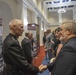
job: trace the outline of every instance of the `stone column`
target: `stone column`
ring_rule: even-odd
[[[27,6],[23,4],[22,13],[22,17],[24,24],[24,28],[26,32],[27,29],[27,23],[28,25],[27,16]]]
[[[24,32],[22,36],[18,39],[21,44],[22,39],[25,37],[25,32],[27,29],[27,23],[28,25],[27,18],[27,6],[24,2],[23,4],[23,0],[19,0],[18,3],[17,11],[19,12],[16,12],[20,14],[17,15],[19,19],[20,17],[23,21],[24,27]],[[20,6],[19,7],[19,5],[20,5]]]
[[[21,0],[17,0],[17,18],[20,19],[22,18],[22,13],[23,5],[23,1]]]
[[[76,6],[73,10],[73,19],[76,23]]]
[[[62,13],[59,13],[59,23],[61,26],[62,20]]]
[[[35,11],[32,11],[32,23],[36,23],[37,25],[37,15]]]
[[[40,24],[41,22],[40,27],[40,46],[44,45],[43,44],[43,22],[44,21],[40,20]]]

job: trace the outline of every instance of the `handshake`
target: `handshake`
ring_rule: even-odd
[[[47,65],[45,65],[41,64],[38,68],[39,68],[39,72],[41,73],[47,69]]]
[[[40,72],[42,72],[46,70],[48,68],[47,65],[44,65],[42,64],[38,67]],[[56,57],[55,57],[51,59],[50,62],[50,63],[52,67],[54,60],[55,62]]]

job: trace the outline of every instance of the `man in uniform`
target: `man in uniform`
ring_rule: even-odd
[[[19,36],[21,36],[24,30],[23,29],[23,24],[22,20],[16,19],[14,19],[9,23],[10,27],[9,25],[10,29],[10,32],[6,37],[3,42],[2,51],[2,53],[5,65],[4,68],[3,75],[30,75],[37,74],[39,72],[39,68],[32,65],[28,63],[26,59],[28,59],[24,56],[23,51],[17,39],[18,39]]]

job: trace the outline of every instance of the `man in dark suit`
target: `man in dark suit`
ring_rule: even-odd
[[[39,68],[36,67],[28,63],[27,58],[24,56],[23,51],[17,39],[18,39],[19,36],[21,36],[24,30],[23,29],[23,24],[22,20],[16,19],[14,19],[9,23],[10,27],[9,25],[10,29],[10,32],[8,36],[6,36],[6,38],[4,40],[2,48],[2,53],[5,65],[4,68],[3,75],[30,75],[37,74],[39,72]]]
[[[32,43],[33,35],[31,31],[26,31],[25,33],[25,37],[22,41],[21,44],[24,51],[24,55],[27,57],[27,61],[31,64],[33,59],[32,52]]]
[[[76,22],[72,21],[68,21],[64,22],[61,26],[61,37],[64,42],[65,42],[63,46],[55,60],[55,61],[50,64],[46,65],[41,65],[41,70],[43,70],[47,68],[51,71],[53,71],[53,75],[76,75]]]

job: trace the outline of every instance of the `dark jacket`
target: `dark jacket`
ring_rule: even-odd
[[[53,69],[53,75],[76,75],[76,37],[72,37],[74,38],[71,38],[65,43],[60,52],[55,61]],[[49,70],[51,71],[52,70],[51,63],[48,67]],[[49,68],[49,66],[50,66],[50,67]]]
[[[43,38],[43,43],[45,46],[46,40],[46,35],[44,35]]]
[[[32,57],[32,45],[30,40],[26,38],[24,38],[21,43],[22,47],[23,48],[25,57],[27,57],[27,61],[30,63],[32,63],[33,58]]]
[[[5,64],[5,66],[4,70],[3,75],[33,75],[33,73],[37,74],[38,72],[38,68],[34,66],[33,66],[27,62],[27,60],[24,56],[22,48],[20,46],[18,41],[17,40],[16,36],[15,36],[11,34],[9,34],[5,39],[3,43],[2,49],[2,53]]]

